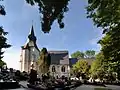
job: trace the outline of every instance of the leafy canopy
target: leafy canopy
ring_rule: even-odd
[[[26,0],[27,3],[33,6],[34,5],[38,5],[39,6],[39,10],[40,14],[41,22],[42,31],[45,33],[49,33],[49,32],[51,28],[51,26],[55,20],[57,20],[60,28],[64,28],[63,17],[64,19],[64,12],[67,12],[68,10],[68,6],[67,8],[68,2],[71,0]]]
[[[83,58],[84,58],[84,53],[79,51],[77,51],[72,54],[71,55],[72,58],[78,58],[76,59]]]
[[[95,51],[93,50],[87,50],[85,53],[85,57],[88,58],[94,58],[95,56]]]
[[[43,48],[40,53],[40,57],[38,61],[39,71],[44,74],[48,72],[49,71],[49,67],[51,63],[51,57],[49,53],[48,53],[46,48]]]
[[[120,0],[88,0],[88,5],[87,10],[88,18],[92,18],[93,21],[96,26],[97,24],[97,27],[101,27],[103,30],[103,34],[105,34],[105,36],[98,42],[100,43],[102,47],[102,51],[104,56],[107,61],[108,65],[110,69],[110,70],[114,70],[114,72],[118,72],[117,73],[120,78],[120,70],[119,72],[120,68],[120,42],[119,44],[120,40]]]
[[[90,72],[91,75],[94,79],[96,77],[102,79],[104,77],[105,73],[106,72],[104,67],[106,63],[105,64],[104,56],[102,52],[98,53],[96,56],[96,60],[93,61],[91,65]]]
[[[0,62],[0,67],[1,67],[7,64],[3,61],[1,59]]]
[[[88,50],[84,52],[77,51],[71,54],[71,57],[74,58],[80,59],[81,58],[94,58],[95,56],[95,51],[93,50]]]
[[[6,15],[5,9],[3,5],[0,5],[0,15]],[[0,0],[0,1],[4,1],[2,0]]]
[[[79,60],[75,63],[77,64],[74,64],[72,70],[73,68],[73,72],[77,73],[76,74],[80,72],[81,73],[88,74],[89,68],[88,62],[85,60],[81,60],[83,59]]]
[[[0,58],[1,62],[0,60],[1,65],[5,63],[2,61],[3,56],[1,56],[5,53],[1,50],[4,48],[8,48],[12,45],[8,44],[7,44],[6,40],[7,42],[7,38],[5,37],[8,33],[9,32],[5,32],[2,26],[0,26]],[[2,5],[0,5],[0,15],[5,15],[6,13],[4,9],[4,6]],[[2,0],[0,0],[0,1],[1,1]]]
[[[111,30],[117,26],[118,28],[120,25],[120,0],[88,0],[88,4],[87,9],[88,18],[92,18],[93,21],[96,26],[97,24],[97,27],[102,27],[104,29],[103,33],[107,32]]]

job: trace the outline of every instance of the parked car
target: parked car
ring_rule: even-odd
[[[74,80],[80,80],[76,77],[72,77],[69,79]]]

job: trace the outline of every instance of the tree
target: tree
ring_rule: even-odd
[[[96,26],[97,24],[97,27],[102,27],[104,31],[102,32],[104,33],[108,32],[117,26],[118,28],[120,25],[120,1],[118,0],[88,0],[88,4],[87,9],[88,18],[92,18],[93,21]]]
[[[38,65],[39,67],[40,73],[44,73],[42,74],[48,73],[50,64],[51,64],[51,58],[49,53],[48,53],[46,48],[43,48],[40,53],[40,57],[38,61]]]
[[[117,45],[120,45],[118,42],[119,40],[112,39],[115,37],[109,34],[106,34],[106,36],[102,38],[103,39],[98,42],[101,44],[103,53],[106,60],[107,60],[106,63],[108,64],[107,68],[108,66],[108,71],[109,73],[116,72],[118,75],[118,79],[120,79],[119,76],[120,78],[120,70],[119,72],[120,68],[120,55],[119,50],[120,52],[120,47]]]
[[[46,0],[26,0],[27,3],[31,5],[32,5],[32,6],[37,4],[39,6],[39,10],[41,18],[41,23],[42,31],[45,33],[49,33],[49,32],[51,28],[51,26],[55,20],[57,20],[60,28],[64,28],[64,24],[62,20],[63,20],[64,16],[64,12],[67,12],[68,11],[68,7],[67,7],[69,0],[48,0],[50,1]]]
[[[0,62],[0,67],[1,67],[7,64],[3,61],[1,59]]]
[[[105,77],[105,72],[107,72],[107,69],[105,67],[106,65],[103,53],[101,52],[96,55],[96,60],[93,61],[90,69],[90,73],[93,78],[96,78],[103,79],[104,75]]]
[[[94,58],[95,56],[95,51],[93,50],[87,50],[85,53],[85,57],[88,58]]]
[[[75,63],[77,64],[74,64],[72,69],[75,74],[77,75],[79,72],[80,75],[84,74],[86,77],[89,73],[89,66],[87,61],[85,60],[79,60]]]
[[[8,48],[12,45],[7,44],[6,40],[7,42],[7,38],[5,37],[8,33],[9,32],[5,32],[2,26],[0,26],[0,66],[6,65],[7,64],[3,61],[2,60],[3,56],[1,56],[5,53],[1,50],[4,48]],[[0,5],[0,15],[5,15],[6,13],[3,5]],[[0,1],[1,1],[2,0],[0,0]]]
[[[4,48],[8,48],[12,45],[7,44],[7,41],[6,43],[7,39],[5,36],[6,35],[9,33],[7,31],[6,33],[2,27],[0,27],[0,60],[2,60],[3,56],[2,56],[4,52],[1,50]]]
[[[0,5],[0,15],[6,15],[6,13],[3,5]],[[0,0],[0,1],[4,1],[2,0]]]
[[[105,34],[105,38],[104,36],[99,42],[101,44],[103,53],[105,58],[107,61],[109,65],[108,65],[111,71],[112,68],[115,71],[113,72],[117,72],[119,78],[120,76],[120,49],[119,44],[120,46],[120,35],[119,37],[120,33],[120,0],[88,0],[88,5],[87,10],[88,18],[92,18],[93,21],[96,26],[97,24],[97,27],[102,27],[103,31],[103,34]]]
[[[76,59],[84,58],[84,53],[79,51],[77,51],[72,54],[71,55],[72,58],[78,58]]]

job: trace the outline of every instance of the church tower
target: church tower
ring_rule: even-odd
[[[21,46],[21,50],[20,61],[20,71],[24,71],[29,72],[31,68],[37,69],[37,63],[36,63],[39,57],[40,53],[40,52],[37,46],[36,41],[37,39],[34,33],[34,29],[32,24],[32,27],[28,36],[28,38],[26,44],[23,46]]]

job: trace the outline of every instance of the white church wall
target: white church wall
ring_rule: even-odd
[[[69,77],[69,73],[70,69],[69,71],[69,65],[64,64],[63,66],[63,64],[61,65],[60,66],[59,70],[60,68],[59,72],[60,70],[60,76],[62,76]],[[62,68],[64,65],[65,68],[65,72],[62,72]]]
[[[22,50],[22,70],[20,71],[24,71],[24,67],[25,59],[25,50]]]
[[[50,65],[50,69],[49,67],[50,73],[51,75],[56,77],[56,76],[60,77],[59,72],[60,74],[60,68],[59,70],[60,65],[57,65],[54,64]],[[54,66],[55,68],[55,72],[52,71],[52,67]]]
[[[25,65],[24,63],[25,67],[25,71],[29,72],[28,71],[29,68],[28,67],[29,55],[29,50],[27,49],[25,49]]]
[[[50,75],[54,76],[57,77],[55,76],[62,77],[62,76],[69,77],[70,75],[70,69],[69,65],[58,65],[53,64],[51,65],[50,66],[50,70],[49,68],[50,72]],[[63,71],[61,70],[63,66],[65,67],[65,72],[61,72]],[[55,72],[52,72],[52,67],[55,66]]]
[[[21,49],[20,60],[20,65],[19,70],[22,71],[23,61],[22,63],[23,57],[22,53],[23,51]]]
[[[39,52],[35,47],[31,47],[30,50],[31,51],[30,54],[30,61],[35,63],[33,63],[34,65],[34,69],[38,70],[37,69],[37,63],[36,63],[39,57]],[[31,64],[30,65],[31,67]]]
[[[22,71],[23,61],[22,63],[23,57],[22,53],[23,51],[21,49],[20,60],[20,65],[19,70]]]
[[[39,56],[39,52],[35,47],[31,47],[30,52],[31,50],[31,56],[30,56],[32,61],[36,61],[35,62],[38,60]]]
[[[60,60],[60,64],[64,64],[62,65],[66,64],[69,65],[69,59],[65,59],[67,60]]]

